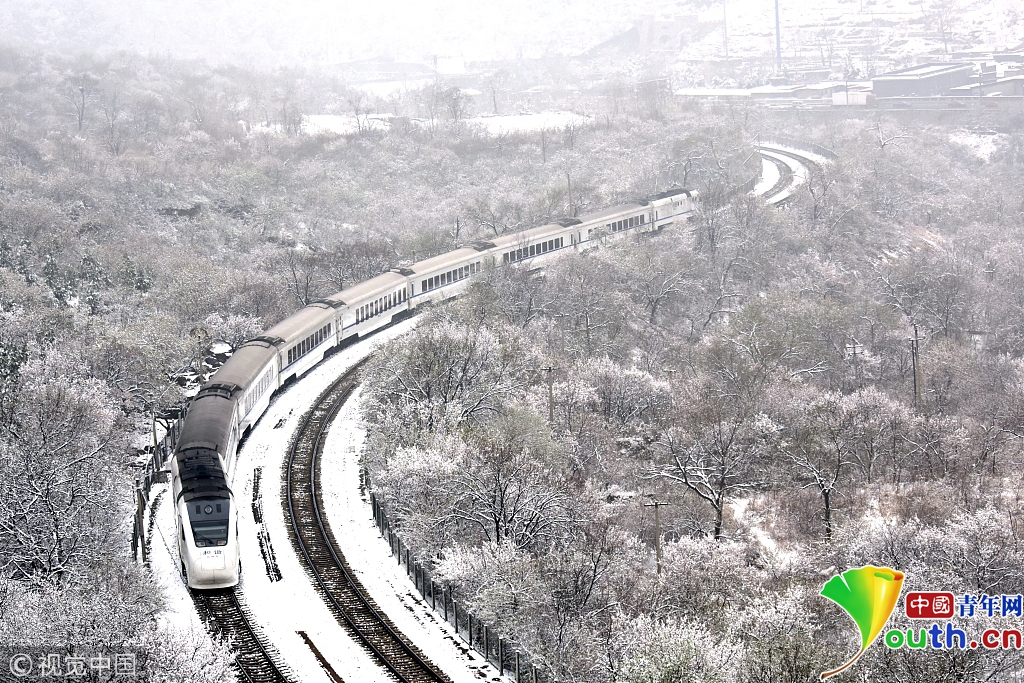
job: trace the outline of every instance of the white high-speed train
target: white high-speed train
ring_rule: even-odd
[[[287,381],[300,376],[321,361],[330,349],[387,325],[421,305],[454,297],[466,287],[470,278],[485,269],[524,262],[533,267],[569,251],[581,251],[622,235],[656,231],[693,214],[696,192],[672,190],[644,199],[487,241],[479,241],[404,268],[396,268],[320,301],[316,300],[239,348],[203,387],[190,404],[171,464],[181,570],[189,587],[200,589],[226,588],[238,583],[240,568],[236,504],[225,473],[230,472],[239,441],[265,411],[273,393]]]

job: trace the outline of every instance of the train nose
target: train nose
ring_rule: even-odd
[[[225,554],[219,554],[217,555],[207,555],[202,557],[198,560],[199,570],[206,572],[217,571],[225,569]]]

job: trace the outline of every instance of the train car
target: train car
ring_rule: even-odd
[[[237,528],[237,506],[227,480],[238,444],[236,405],[243,388],[232,385],[212,383],[203,388],[194,399],[184,422],[171,463],[172,485],[177,522],[177,544],[182,576],[190,588],[211,589],[230,587],[239,583],[240,561]]]
[[[581,238],[580,243],[584,249],[595,246],[606,238],[613,236],[617,237],[628,232],[635,232],[649,225],[652,219],[649,202],[643,201],[637,201],[584,215],[579,217],[581,224],[579,230]]]
[[[240,433],[244,436],[258,420],[269,405],[272,394],[279,386],[279,376],[278,349],[285,343],[284,339],[264,335],[250,340],[239,347],[217,372],[211,383],[244,387],[236,406],[236,419]]]
[[[390,323],[395,316],[410,309],[411,289],[406,269],[394,269],[326,298],[338,311],[338,327],[343,339],[363,336]]]
[[[342,308],[343,304],[329,300],[313,302],[272,327],[264,334],[268,338],[281,341],[275,344],[279,374],[279,387],[294,378],[300,377],[322,360],[325,354],[339,342],[337,308]]]
[[[649,198],[489,240],[482,240],[404,268],[397,268],[324,299],[313,302],[240,347],[192,400],[171,462],[181,573],[190,587],[200,589],[224,588],[237,584],[240,574],[237,528],[237,507],[229,483],[239,441],[265,412],[276,389],[311,370],[333,348],[347,340],[361,337],[385,326],[421,305],[451,298],[464,291],[472,277],[487,267],[524,262],[533,268],[568,251],[581,251],[631,232],[656,231],[692,214],[696,194],[686,190],[671,190]]]
[[[406,270],[411,290],[411,304],[413,308],[427,303],[431,303],[451,298],[462,292],[468,284],[468,279],[489,264],[488,252],[495,246],[491,242],[481,241],[432,258],[415,263]]]
[[[653,212],[654,229],[660,230],[671,225],[677,221],[689,218],[694,212],[697,195],[695,191],[680,189],[674,189],[653,195],[649,199]]]
[[[578,227],[581,222],[577,219],[564,219],[555,223],[548,224],[526,231],[502,236],[493,240],[491,251],[494,255],[493,264],[498,265],[527,261],[535,261],[538,266],[548,259],[553,258],[575,248],[580,243]]]

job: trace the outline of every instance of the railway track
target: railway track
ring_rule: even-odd
[[[792,197],[798,186],[807,182],[810,173],[820,170],[821,164],[807,156],[791,150],[768,145],[759,148],[763,157],[778,167],[780,172],[780,178],[776,185],[762,195],[769,205],[781,204]]]
[[[376,659],[402,683],[451,683],[449,679],[416,648],[411,645],[369,597],[340,552],[323,512],[319,480],[319,464],[327,431],[335,416],[357,384],[359,364],[334,382],[316,401],[308,413],[304,416],[291,447],[286,465],[285,482],[285,511],[290,523],[292,540],[298,554],[318,591],[340,624],[349,630]]]
[[[239,599],[237,587],[213,591],[189,590],[201,618],[211,631],[230,640],[230,645],[234,655],[234,664],[242,679],[250,683],[290,683],[292,679],[285,674],[285,667],[279,663],[279,657],[265,646],[249,620],[244,606]]]

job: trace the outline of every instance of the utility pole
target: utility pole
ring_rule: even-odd
[[[726,5],[726,0],[723,0],[723,27],[724,43],[725,59],[728,60],[729,58],[728,39],[727,18]]]
[[[538,368],[536,369],[547,372],[549,415],[548,422],[553,425],[554,421],[554,410],[553,387],[553,373],[557,368],[551,366]]]
[[[780,23],[779,0],[775,0],[775,22],[776,44],[777,72],[781,74],[782,68],[781,43]]]
[[[667,505],[671,503],[660,502],[655,499],[652,503],[646,503],[643,507],[653,507],[655,512],[655,530],[657,573],[660,575],[662,571],[662,545],[661,536],[660,513],[660,506]]]
[[[858,348],[863,348],[863,345],[858,342],[855,338],[851,338],[852,343],[844,346],[844,348],[852,354],[852,364],[856,380],[860,380],[858,369],[858,363],[857,358]],[[859,381],[860,386],[863,387],[863,382]]]
[[[914,401],[915,409],[919,407],[920,397],[919,357],[919,352],[920,348],[919,344],[923,339],[919,337],[916,323],[913,327],[914,333],[914,337],[910,339],[913,377]]]

